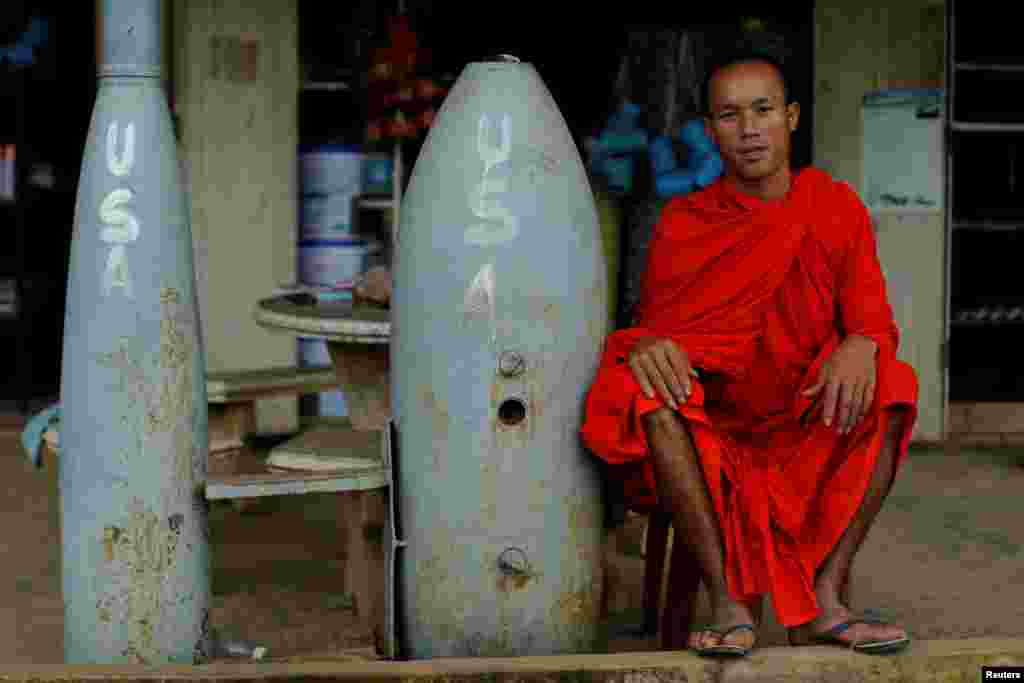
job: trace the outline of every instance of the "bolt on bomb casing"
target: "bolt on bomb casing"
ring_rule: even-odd
[[[67,294],[61,392],[62,409],[60,475],[66,663],[141,663],[196,662],[206,657],[210,593],[206,508],[202,496],[208,445],[204,355],[201,343],[187,205],[180,183],[175,140],[160,77],[160,0],[104,0],[102,7],[104,60],[82,165],[76,205]]]
[[[583,165],[563,117],[534,67],[510,58],[468,64],[447,97],[417,159],[403,204],[395,258],[391,348],[392,404],[400,456],[396,489],[403,546],[397,555],[402,655],[415,659],[448,656],[515,656],[595,651],[602,584],[601,547],[602,500],[596,465],[578,437],[585,394],[596,370],[608,323],[606,271],[595,203]]]

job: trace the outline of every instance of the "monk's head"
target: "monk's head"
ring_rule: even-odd
[[[725,165],[725,172],[741,189],[766,199],[774,199],[784,195],[790,184],[791,134],[796,130],[799,114],[799,103],[788,101],[789,89],[783,67],[774,59],[755,53],[740,53],[719,62],[710,69],[704,82],[703,101],[706,105],[705,124],[708,135],[717,145]]]

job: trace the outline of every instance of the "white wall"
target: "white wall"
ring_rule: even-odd
[[[295,365],[296,338],[268,331],[255,324],[252,311],[259,298],[270,296],[275,286],[294,280],[296,267],[298,104],[298,0],[176,0],[173,5],[174,43],[174,93],[182,127],[183,148],[191,187],[191,223],[195,238],[200,276],[201,313],[208,371],[213,372]],[[299,424],[296,398],[262,401],[257,407],[259,431],[289,431]]]
[[[913,87],[941,87],[944,79],[944,4],[933,0],[819,0],[816,4],[815,60],[814,164],[861,190],[862,174],[861,102],[865,93],[884,88]]]
[[[814,164],[863,191],[862,97],[868,92],[888,88],[918,87],[943,88],[944,58],[945,5],[940,1],[914,0],[818,0],[816,7],[816,37],[814,143]],[[919,415],[914,439],[927,441],[941,439],[947,423],[940,349],[944,336],[944,215],[940,210],[916,215],[882,214],[873,215],[880,260],[886,275],[889,296],[901,334],[899,357],[914,366],[919,380]]]

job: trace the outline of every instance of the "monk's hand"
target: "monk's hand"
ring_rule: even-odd
[[[875,354],[878,346],[872,339],[858,335],[851,335],[844,340],[829,359],[822,366],[815,384],[803,392],[804,397],[816,396],[824,389],[823,419],[826,426],[831,426],[834,418],[839,434],[848,434],[868,414],[874,398],[876,378],[876,367]]]
[[[663,401],[674,409],[687,400],[692,390],[690,378],[698,376],[689,361],[688,354],[673,341],[665,338],[645,337],[638,342],[629,356],[629,365],[637,381],[648,398],[655,398],[655,390]]]

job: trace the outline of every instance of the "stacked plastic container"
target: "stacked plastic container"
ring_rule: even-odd
[[[298,282],[303,285],[342,286],[367,269],[367,258],[378,246],[357,236],[354,230],[354,202],[361,191],[364,155],[358,146],[344,145],[320,145],[300,148],[299,157],[302,194],[300,205],[300,239],[298,245]],[[300,338],[298,342],[299,366],[331,366],[331,360],[324,340]],[[348,415],[342,391],[334,391],[317,394],[315,414],[322,416],[340,417]]]

